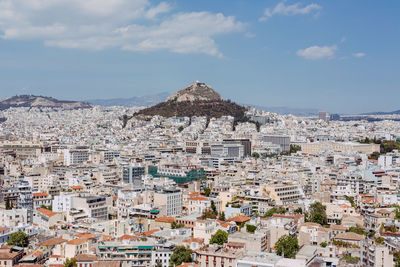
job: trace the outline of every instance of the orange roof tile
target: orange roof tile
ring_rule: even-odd
[[[229,220],[227,221],[233,221],[237,223],[242,223],[250,220],[251,218],[247,216],[241,215],[237,216],[227,219]]]
[[[160,217],[155,219],[156,222],[171,223],[175,221],[176,220],[172,217],[164,216]]]
[[[84,238],[77,238],[79,239],[74,239],[67,242],[67,244],[74,245],[78,245],[84,243],[88,241],[88,239]]]
[[[147,237],[152,235],[154,233],[160,230],[158,229],[154,229],[143,233],[141,234]]]
[[[191,242],[198,243],[203,243],[204,241],[204,239],[202,238],[196,238],[190,237],[192,238],[189,238],[183,241],[183,242],[188,243],[193,243]]]
[[[204,197],[190,197],[189,200],[195,200],[193,201],[202,200],[208,200],[208,198]]]
[[[232,224],[228,222],[223,224],[222,223],[221,227],[225,228],[229,228],[227,227],[232,226]]]
[[[93,254],[80,254],[75,257],[77,262],[84,262],[93,261],[97,260],[97,256]]]
[[[191,262],[193,263],[183,263],[180,265],[179,265],[175,267],[198,267],[201,265]]]
[[[50,195],[47,193],[33,193],[33,197],[45,197]]]
[[[81,238],[85,238],[89,239],[98,237],[98,235],[96,235],[89,233],[79,233],[74,236]]]
[[[43,267],[46,265],[40,264],[17,264],[19,265],[14,265],[14,267]]]
[[[108,241],[116,239],[115,238],[111,236],[107,235],[101,235],[103,240],[104,241]]]
[[[47,216],[47,217],[51,217],[56,215],[59,213],[56,213],[47,209],[43,208],[39,208],[37,211]]]
[[[79,185],[77,186],[71,186],[71,189],[75,189],[73,190],[78,189],[83,189],[83,187]]]

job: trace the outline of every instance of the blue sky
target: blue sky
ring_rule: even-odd
[[[400,16],[400,1],[348,0],[305,1],[246,0],[208,1],[186,0],[164,1],[138,0],[0,0],[0,98],[20,94],[39,94],[64,99],[80,100],[98,98],[128,97],[163,92],[175,92],[197,79],[209,84],[226,98],[239,102],[267,106],[283,106],[324,109],[330,112],[355,113],[374,111],[388,111],[400,109]]]

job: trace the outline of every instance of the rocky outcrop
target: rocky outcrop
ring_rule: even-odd
[[[194,83],[168,97],[167,101],[173,101],[177,102],[192,101],[190,102],[197,101],[221,101],[222,99],[220,95],[211,87],[205,84],[198,81],[195,81]]]

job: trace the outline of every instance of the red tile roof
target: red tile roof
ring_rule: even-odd
[[[47,216],[47,217],[51,217],[56,215],[59,213],[56,213],[47,209],[43,208],[39,208],[37,211]]]
[[[115,238],[111,236],[107,235],[101,235],[103,240],[104,241],[108,241],[116,239]]]
[[[45,197],[50,195],[47,193],[33,193],[33,197]]]
[[[251,218],[247,216],[241,215],[237,216],[227,219],[229,220],[227,221],[233,221],[237,223],[241,223],[249,221]]]
[[[188,243],[194,243],[192,242],[197,243],[203,243],[204,241],[204,239],[202,238],[196,238],[190,237],[192,238],[189,238],[183,241],[183,242]]]
[[[98,235],[90,234],[92,233],[79,233],[75,235],[76,237],[81,238],[85,238],[89,239],[98,237]]]
[[[45,267],[45,265],[41,264],[17,264],[19,265],[14,265],[14,267]],[[53,266],[52,264],[51,267]]]
[[[189,200],[195,200],[193,201],[204,200],[208,200],[208,198],[204,197],[190,197]]]
[[[178,267],[198,267],[201,265],[194,263],[182,263],[181,265],[175,266]]]
[[[67,244],[74,245],[78,245],[84,243],[88,241],[88,239],[84,238],[77,238],[79,239],[74,239],[67,242]]]
[[[156,222],[171,223],[175,221],[176,220],[172,217],[163,216],[163,217],[156,218],[155,220]]]
[[[80,254],[76,256],[75,257],[77,262],[86,262],[93,261],[97,260],[97,256],[92,254]]]
[[[78,189],[83,189],[83,187],[79,185],[77,186],[71,186],[71,189],[75,189],[73,190]]]
[[[158,229],[154,229],[143,233],[141,234],[147,237],[152,235],[154,233],[160,230]]]

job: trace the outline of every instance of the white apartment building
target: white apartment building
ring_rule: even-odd
[[[303,198],[303,196],[302,192],[301,192],[298,184],[294,182],[286,183],[276,182],[272,182],[274,183],[264,184],[260,185],[260,190],[262,194],[262,195],[270,197],[273,200],[279,205],[285,205],[289,204],[298,203],[299,200]]]
[[[29,222],[29,216],[30,216],[27,209],[11,209],[13,210],[0,209],[0,225],[5,227],[12,228],[20,226],[25,225]]]
[[[200,238],[204,239],[204,243],[208,245],[212,235],[213,234],[217,231],[217,226],[215,220],[207,219],[205,220],[197,220],[196,223],[195,227],[193,229],[193,237],[196,238]]]
[[[52,211],[55,212],[64,212],[69,211],[72,207],[72,200],[75,195],[76,197],[76,194],[65,194],[61,192],[60,195],[54,197],[52,205]]]
[[[154,206],[160,208],[160,215],[167,216],[176,216],[181,215],[182,211],[182,193],[180,189],[178,188],[174,188],[176,189],[165,189],[159,192],[154,193]]]
[[[77,210],[84,210],[85,212],[90,218],[107,219],[108,214],[108,210],[106,202],[106,198],[105,196],[101,196],[85,194],[81,194],[81,195],[73,197],[72,200],[72,207],[76,209]]]
[[[88,161],[90,156],[89,151],[87,148],[78,148],[74,149],[64,149],[64,165],[68,166],[73,165],[81,164]]]

